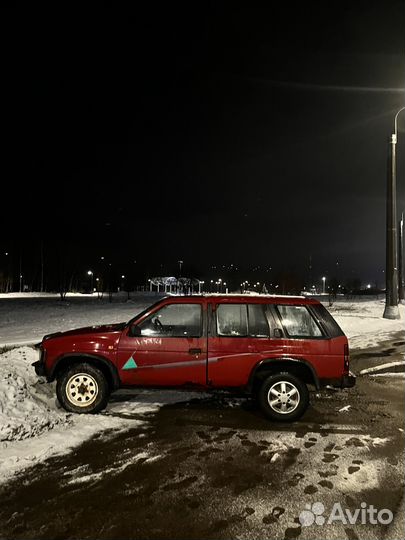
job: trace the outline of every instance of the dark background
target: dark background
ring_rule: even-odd
[[[314,2],[297,7],[241,8],[219,2],[138,9],[132,13],[109,11],[31,14],[8,10],[2,11],[2,163],[0,272],[13,274],[13,288],[17,290],[20,259],[24,284],[39,289],[42,248],[46,289],[57,289],[61,275],[74,274],[76,286],[81,286],[89,268],[106,280],[106,267],[118,284],[121,273],[128,275],[128,287],[141,284],[151,275],[179,275],[178,259],[184,260],[182,273],[208,280],[221,278],[236,286],[243,280],[275,282],[284,274],[300,285],[320,284],[321,276],[384,286],[385,248],[385,204],[387,144],[396,111],[404,105],[404,1]],[[398,164],[399,212],[405,207],[404,168],[405,151],[405,112],[399,121]]]

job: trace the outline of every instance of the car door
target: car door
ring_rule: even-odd
[[[226,302],[213,304],[208,345],[209,352],[208,359],[208,375],[209,383],[213,386],[219,386],[237,387],[246,385],[252,370],[258,362],[276,350],[281,355],[284,349],[284,340],[276,339],[271,339],[269,325],[265,307],[262,303],[233,303]]]
[[[118,351],[118,364],[119,374],[123,385],[165,386],[206,385],[206,375],[207,349],[205,306],[203,301],[181,302],[175,301],[156,308],[153,312],[131,327],[124,333],[120,341]]]

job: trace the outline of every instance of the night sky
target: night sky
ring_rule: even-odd
[[[167,5],[128,13],[111,11],[29,14],[8,10],[2,17],[2,128],[1,253],[8,252],[15,275],[21,253],[25,281],[37,284],[40,244],[44,251],[46,284],[52,288],[59,267],[70,263],[81,276],[89,267],[101,272],[100,257],[112,263],[115,273],[132,273],[134,283],[152,275],[177,275],[179,259],[184,260],[184,273],[207,279],[229,275],[229,268],[240,267],[234,282],[254,278],[253,269],[259,267],[257,278],[273,280],[280,271],[297,275],[306,283],[336,276],[339,280],[358,279],[383,286],[385,261],[385,203],[387,144],[396,111],[404,105],[405,1],[314,2],[277,9],[240,8],[220,2]],[[398,160],[398,210],[405,208],[405,113],[399,123]],[[312,259],[312,276],[308,271],[310,255]]]

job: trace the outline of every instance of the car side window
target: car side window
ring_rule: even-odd
[[[160,310],[156,311],[138,326],[142,336],[165,337],[200,337],[202,334],[202,310],[200,304],[176,304],[164,305]]]
[[[248,336],[257,337],[269,337],[269,326],[265,314],[263,305],[259,304],[220,304],[217,308],[217,332],[219,336],[230,337],[244,337]]]
[[[217,332],[219,336],[237,337],[248,336],[247,315],[246,304],[220,304],[217,308]]]
[[[305,306],[287,305],[277,305],[276,308],[282,320],[283,325],[289,337],[302,338],[307,338],[322,337],[322,333],[319,327],[308,310]]]
[[[255,337],[270,337],[269,327],[265,313],[265,306],[262,304],[248,304],[248,325],[249,335]]]

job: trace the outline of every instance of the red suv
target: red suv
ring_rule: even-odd
[[[57,379],[57,397],[67,411],[82,413],[96,413],[106,406],[111,392],[121,387],[177,387],[207,390],[212,389],[242,390],[248,394],[255,394],[265,414],[273,420],[291,421],[300,417],[309,405],[308,384],[318,389],[327,384],[342,388],[354,386],[355,378],[349,371],[349,351],[347,338],[325,307],[316,300],[300,297],[229,295],[204,295],[198,296],[165,297],[128,322],[106,326],[97,326],[48,335],[37,345],[41,359],[33,364],[38,375],[47,377],[48,383]]]

